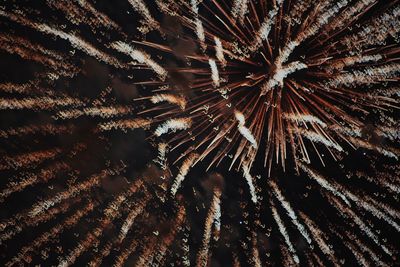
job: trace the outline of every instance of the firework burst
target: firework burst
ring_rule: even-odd
[[[400,50],[399,46],[400,8],[398,1],[361,0],[321,1],[300,0],[248,1],[190,0],[126,0],[112,6],[105,0],[47,1],[35,3],[10,2],[0,6],[0,49],[13,68],[4,68],[0,83],[1,149],[0,171],[3,176],[0,193],[1,214],[0,241],[2,260],[6,266],[40,263],[45,265],[136,266],[212,266],[218,262],[224,266],[305,265],[309,266],[376,265],[388,266],[399,262],[400,215],[398,198],[400,180],[399,155],[399,98]]]

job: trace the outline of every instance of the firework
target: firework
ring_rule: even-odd
[[[1,159],[0,208],[0,257],[6,266],[33,264],[67,266],[71,265],[136,266],[208,266],[220,261],[221,265],[246,266],[282,265],[289,266],[395,265],[399,260],[400,216],[398,194],[400,190],[399,145],[400,1],[362,0],[278,0],[274,1],[166,0],[126,0],[114,5],[95,0],[57,1],[49,0],[42,3],[18,3],[9,0],[0,5],[0,50],[11,67],[2,68],[0,78]]]

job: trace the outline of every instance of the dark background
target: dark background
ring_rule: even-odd
[[[246,266],[250,250],[242,247],[241,242],[249,244],[250,229],[257,232],[259,250],[262,261],[266,259],[266,253],[270,253],[270,262],[280,267],[281,255],[279,244],[285,245],[271,214],[269,200],[271,196],[267,183],[268,178],[275,180],[294,210],[303,212],[314,221],[328,237],[339,259],[345,259],[342,266],[356,266],[356,260],[334,232],[348,229],[380,255],[380,250],[354,226],[350,219],[346,221],[320,192],[320,187],[303,173],[298,176],[293,169],[293,163],[288,161],[286,171],[275,167],[271,177],[266,178],[264,165],[257,162],[252,172],[253,176],[262,175],[257,184],[263,189],[260,195],[264,198],[257,207],[251,203],[247,184],[239,171],[226,171],[230,163],[225,161],[210,172],[205,172],[208,161],[195,166],[185,180],[181,189],[182,201],[177,202],[171,199],[164,204],[153,201],[149,209],[150,217],[138,221],[132,238],[143,238],[150,230],[175,227],[167,223],[171,213],[179,204],[187,207],[187,219],[190,226],[191,261],[194,261],[203,236],[204,222],[212,195],[213,175],[217,173],[223,176],[222,219],[221,239],[217,242],[212,242],[212,266],[230,266],[232,250],[238,254],[241,262]],[[75,227],[65,232],[52,244],[47,245],[50,256],[44,260],[40,253],[32,260],[45,266],[57,263],[59,254],[56,247],[60,246],[66,251],[74,247],[87,230],[94,228],[103,207],[130,182],[140,177],[146,177],[149,191],[154,194],[159,190],[152,161],[156,156],[156,143],[144,129],[124,132],[116,131],[104,134],[93,133],[100,119],[83,116],[76,120],[54,121],[51,117],[55,111],[21,110],[0,110],[0,129],[7,129],[24,125],[39,125],[49,122],[56,124],[71,125],[75,128],[71,133],[63,135],[46,135],[38,134],[0,140],[0,154],[4,157],[58,146],[64,151],[69,151],[78,143],[84,143],[88,148],[68,160],[75,170],[79,171],[79,178],[87,177],[103,168],[124,162],[127,166],[121,176],[107,178],[100,189],[89,193],[87,198],[102,202],[99,209],[92,213]],[[56,92],[76,97],[90,103],[98,99],[107,87],[113,88],[105,97],[110,105],[115,104],[136,105],[132,100],[136,97],[150,94],[148,88],[136,84],[129,77],[132,73],[113,68],[72,48],[68,42],[42,34],[1,17],[0,28],[3,33],[14,33],[67,55],[65,60],[79,67],[81,71],[73,79],[63,77],[51,83],[39,75],[49,69],[45,65],[22,59],[17,55],[0,50],[0,82],[24,83],[34,80]],[[73,25],[66,20],[63,13],[49,8],[41,1],[9,1],[1,4],[7,10],[24,9],[29,13],[32,9],[40,12],[27,15],[39,21],[66,25],[65,31],[74,30],[87,40],[103,50],[112,53],[105,45],[110,40],[143,38],[137,30],[138,16],[126,1],[96,1],[96,8],[104,12],[123,29],[119,32],[104,30],[108,35],[94,35],[87,25]],[[326,177],[350,189],[372,196],[379,201],[398,208],[398,198],[387,194],[384,189],[352,175],[358,169],[372,174],[399,163],[376,155],[364,149],[353,150],[348,147],[343,159],[338,162],[327,158],[325,168],[313,154],[313,167]],[[30,207],[33,203],[68,187],[69,179],[67,173],[61,173],[56,178],[13,195],[0,205],[0,219],[6,219]],[[61,221],[67,215],[61,215],[50,221],[28,229],[0,246],[0,262],[8,260],[24,245],[28,244],[35,236]],[[391,227],[364,211],[354,209],[372,228],[381,230],[379,236],[385,238],[394,250],[398,249],[400,235]],[[304,251],[309,251],[305,241],[286,215],[284,210],[275,198],[275,202],[302,263],[306,262]],[[155,32],[151,32],[146,38],[155,42],[166,43],[183,53],[180,49],[199,49],[185,44],[177,37],[162,38]],[[14,177],[20,176],[22,172],[35,171],[60,159],[54,158],[33,168],[0,172],[2,189]],[[153,16],[168,27],[169,21],[149,2]],[[101,237],[101,242],[105,242],[117,233],[119,221]],[[183,64],[176,55],[164,56],[165,65]],[[180,77],[177,73],[171,83],[179,83],[184,87],[191,77]],[[92,255],[90,250],[77,260],[76,266],[82,266]],[[24,95],[1,92],[1,98],[24,98]],[[176,261],[180,257],[172,253],[167,256],[166,264]],[[117,251],[103,262],[106,267],[112,263]],[[133,78],[146,80],[150,74],[145,72]],[[267,226],[264,230],[255,223],[257,217]],[[374,127],[372,122],[365,131],[373,133]],[[389,262],[399,262],[395,259],[383,258]],[[176,174],[179,166],[173,166],[172,171]],[[137,254],[133,253],[130,262],[134,262]],[[70,50],[75,50],[75,55],[70,55]],[[135,111],[144,107],[134,106]],[[319,250],[319,257],[326,259]],[[72,207],[78,210],[80,203]],[[160,217],[165,224],[160,226]],[[379,10],[383,3],[374,10]]]

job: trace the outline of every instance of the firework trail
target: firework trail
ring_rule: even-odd
[[[209,255],[208,255],[210,243],[212,225],[215,224],[215,227],[218,228],[220,223],[219,221],[220,213],[220,202],[221,192],[217,187],[214,191],[213,197],[210,208],[205,221],[205,225],[203,241],[202,245],[197,258],[197,266],[207,266]]]
[[[400,70],[400,5],[398,0],[318,0],[235,1],[213,0],[127,0],[114,3],[90,0],[47,0],[33,3],[9,1],[0,4],[0,52],[3,59],[0,65],[0,252],[0,262],[7,266],[25,265],[154,266],[206,266],[229,262],[234,266],[346,266],[395,266],[399,261],[400,215],[398,194],[400,190],[399,144]]]

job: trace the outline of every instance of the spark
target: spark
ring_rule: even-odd
[[[309,177],[313,179],[324,188],[339,197],[349,206],[351,206],[350,202],[349,201],[346,197],[341,191],[341,190],[330,183],[325,179],[321,176],[313,171],[305,165],[304,164],[300,164],[299,167],[306,172],[309,176]]]
[[[160,136],[167,133],[171,130],[174,131],[181,130],[185,130],[191,127],[192,122],[190,118],[181,118],[179,119],[171,119],[166,122],[158,127],[155,132],[155,135]]]
[[[273,217],[277,224],[280,232],[284,238],[289,250],[292,254],[293,259],[295,263],[299,264],[300,262],[292,243],[291,242],[288,235],[286,228],[283,223],[277,211],[273,202],[269,203],[271,204],[272,213]]]
[[[128,44],[120,41],[111,44],[112,47],[118,51],[126,54],[139,63],[145,64],[149,66],[154,72],[158,74],[161,79],[164,80],[168,74],[166,70],[161,66],[159,64],[152,60],[150,56],[144,52],[133,48]]]
[[[304,237],[309,244],[312,242],[310,237],[304,226],[300,223],[294,211],[290,205],[285,199],[282,194],[275,182],[271,181],[269,183],[273,190],[276,197],[287,212],[288,216],[292,219],[293,224],[297,227],[299,231]]]
[[[174,196],[181,185],[182,181],[184,180],[190,169],[194,164],[199,155],[194,153],[188,156],[188,157],[183,163],[179,171],[179,173],[175,179],[171,188],[171,192]]]
[[[218,69],[215,61],[211,59],[209,59],[209,63],[211,70],[212,75],[211,75],[213,82],[214,87],[219,87],[220,85],[220,81]]]
[[[203,266],[203,267],[207,266],[208,256],[209,246],[211,235],[211,229],[212,225],[215,220],[219,215],[218,212],[220,208],[219,206],[220,204],[221,191],[218,189],[214,189],[213,197],[210,208],[205,221],[205,226],[202,244],[198,255],[197,256],[197,265],[198,267]]]
[[[222,65],[222,66],[226,66],[227,61],[226,60],[224,54],[224,50],[221,41],[218,37],[214,37],[215,45],[216,54],[216,58],[219,60]]]
[[[186,99],[184,97],[168,94],[158,94],[151,97],[151,102],[155,104],[166,101],[167,102],[169,103],[178,105],[184,111],[187,104],[187,103]]]
[[[253,183],[253,177],[251,176],[249,168],[245,165],[242,166],[243,174],[244,178],[245,178],[247,183],[249,187],[251,198],[251,200],[255,203],[257,203],[257,198],[256,191],[255,187]]]
[[[238,127],[239,131],[245,139],[246,139],[251,143],[254,148],[257,148],[257,142],[255,138],[251,132],[246,126],[245,128],[245,120],[244,116],[241,112],[237,111],[235,111],[235,116],[238,122]]]

